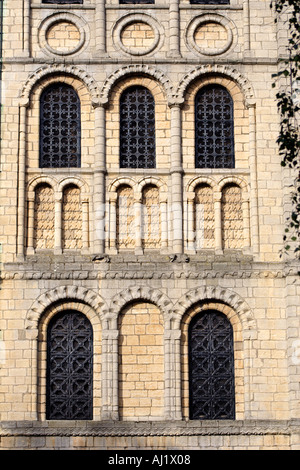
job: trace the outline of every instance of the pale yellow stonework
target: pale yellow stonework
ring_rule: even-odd
[[[189,0],[158,0],[153,4],[119,4],[118,0],[83,0],[83,4],[47,4],[39,0],[8,0],[4,1],[1,134],[0,215],[1,268],[0,309],[0,449],[271,449],[300,450],[300,315],[299,258],[282,254],[285,222],[289,214],[292,172],[281,167],[277,143],[279,121],[272,75],[278,71],[278,60],[286,55],[287,28],[283,17],[275,24],[269,0],[231,0],[229,4],[190,4]],[[52,318],[65,312],[78,312],[88,317],[93,333],[92,420],[60,421],[47,420],[47,331]],[[194,316],[207,311],[217,311],[226,316],[233,328],[235,404],[235,420],[190,420],[189,328]],[[45,88],[58,82],[73,87],[80,101],[81,134],[80,139],[81,163],[79,168],[41,168],[39,164],[40,146],[40,97]],[[195,168],[195,98],[198,91],[211,84],[226,88],[233,102],[235,168]],[[120,96],[130,86],[145,86],[153,96],[155,109],[155,168],[120,168]]]

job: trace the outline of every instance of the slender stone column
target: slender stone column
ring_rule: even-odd
[[[167,373],[166,396],[166,405],[165,409],[166,415],[166,419],[173,420],[182,420],[181,401],[181,376],[180,353],[180,348],[181,330],[172,330],[166,333],[165,338],[166,343],[165,344],[167,353],[166,355],[169,361]]]
[[[214,195],[214,200],[215,222],[215,247],[216,251],[222,251],[222,212],[221,214],[222,209],[221,205],[222,193],[217,191]]]
[[[169,3],[169,57],[181,57],[180,50],[180,19],[179,4],[179,0],[170,0]]]
[[[23,41],[22,50],[23,56],[28,57],[30,56],[30,17],[31,11],[30,4],[31,0],[23,0]]]
[[[119,416],[118,407],[119,409],[118,384],[118,342],[119,330],[115,329],[104,329],[102,332],[102,385],[102,420],[118,420]]]
[[[60,192],[55,199],[55,234],[54,253],[57,254],[61,254],[62,252],[62,201],[63,197],[61,193]]]
[[[162,251],[168,248],[168,232],[167,213],[167,201],[164,199],[160,201],[160,205],[161,223],[161,249]]]
[[[182,156],[181,133],[181,104],[175,103],[170,104],[171,110],[171,165],[170,169],[171,177],[171,187],[172,195],[171,199],[172,203],[171,211],[172,215],[173,245],[173,249],[174,253],[179,254],[183,253],[183,203],[182,180],[183,169],[182,168]]]
[[[188,246],[187,247],[188,253],[195,253],[196,250],[195,245],[195,239],[194,222],[195,206],[194,208],[195,202],[195,194],[194,192],[190,192],[187,196],[188,196],[187,203],[187,242]]]
[[[250,18],[250,8],[249,1],[251,0],[243,0],[243,5],[244,25],[244,54],[249,54],[250,52],[251,45],[250,38],[250,23],[251,25]]]
[[[27,255],[31,255],[34,254],[34,213],[35,197],[35,193],[33,190],[28,196],[28,225],[28,229],[27,227],[28,233],[27,237],[28,241],[27,250]]]
[[[259,225],[258,202],[257,173],[257,160],[256,137],[256,111],[255,104],[250,104],[249,107],[249,160],[250,172],[251,192],[250,196],[251,208],[250,212],[251,234],[253,250],[253,254],[258,255],[259,253]]]
[[[108,242],[109,252],[114,255],[117,251],[117,193],[113,193],[110,195],[109,206],[110,210],[109,229],[109,238]]]
[[[106,53],[106,19],[105,4],[105,0],[97,0],[96,3],[96,44],[97,52],[101,54],[102,55]]]
[[[87,252],[89,245],[89,203],[88,199],[84,199],[83,201],[82,199],[82,248],[84,252]]]
[[[242,206],[243,220],[244,244],[244,248],[246,248],[246,249],[250,247],[250,229],[249,210],[249,201],[248,194],[247,196],[243,196]]]
[[[94,252],[98,254],[103,254],[105,250],[105,183],[106,161],[105,124],[105,106],[99,106],[95,108],[95,152],[94,175],[94,237]]]
[[[135,254],[141,254],[143,253],[142,240],[142,234],[143,230],[142,225],[143,220],[142,215],[142,209],[143,211],[141,197],[140,195],[135,195],[134,207],[135,221]]]
[[[19,259],[24,258],[25,230],[25,180],[26,158],[26,138],[27,102],[26,105],[20,105],[19,139],[19,169],[18,192],[18,200],[17,219],[18,217],[17,227],[18,231],[17,236],[17,255]]]

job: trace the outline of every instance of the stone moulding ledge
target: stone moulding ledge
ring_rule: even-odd
[[[250,435],[284,435],[289,436],[300,433],[300,420],[282,421],[264,420],[228,421],[215,421],[209,424],[201,421],[191,421],[185,422],[181,421],[139,422],[123,422],[113,421],[109,422],[105,421],[101,422],[90,421],[82,423],[75,421],[70,421],[67,425],[63,422],[54,421],[36,422],[32,421],[4,422],[0,425],[0,437],[25,436],[37,437],[38,436],[63,436],[67,437],[78,436],[128,437],[133,436],[210,436]]]

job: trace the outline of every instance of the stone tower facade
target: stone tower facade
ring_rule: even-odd
[[[122,0],[4,0],[3,21],[2,118],[0,211],[1,259],[0,373],[1,449],[66,449],[300,449],[300,348],[299,265],[293,257],[281,257],[285,220],[288,214],[290,175],[282,170],[276,142],[279,120],[272,83],[287,35],[283,21],[276,24],[268,0]]]

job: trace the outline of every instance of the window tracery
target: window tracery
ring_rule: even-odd
[[[235,419],[235,413],[234,361],[233,336],[233,330],[229,321],[225,315],[217,311],[212,310],[197,314],[192,320],[189,329],[189,347],[190,419]]]
[[[92,327],[86,316],[76,311],[66,311],[54,316],[49,324],[47,334],[47,383],[46,418],[50,420],[87,420],[93,418],[93,336]]]
[[[217,85],[207,85],[199,90],[195,99],[195,164],[196,168],[234,168],[234,133],[233,110],[233,101],[229,93],[223,86]]]
[[[49,86],[43,91],[40,101],[40,168],[53,168],[80,167],[81,161],[81,136],[80,103],[79,98],[75,90],[70,86],[63,83],[56,83]]]
[[[120,168],[155,168],[155,106],[154,99],[150,91],[146,88],[142,86],[133,86],[126,89],[122,94],[120,100]]]

